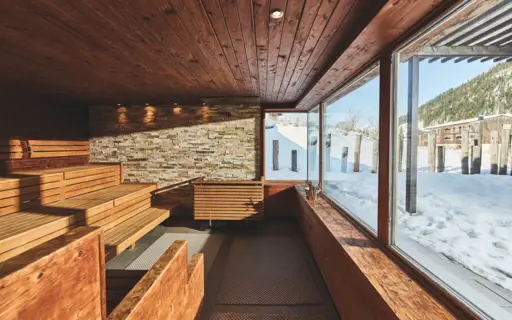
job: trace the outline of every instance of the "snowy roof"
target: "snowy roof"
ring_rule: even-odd
[[[451,126],[460,124],[464,124],[474,122],[481,120],[488,120],[501,117],[507,117],[512,118],[512,114],[499,114],[497,115],[491,115],[461,120],[440,124],[429,126],[424,128],[424,130],[430,130],[442,127]]]

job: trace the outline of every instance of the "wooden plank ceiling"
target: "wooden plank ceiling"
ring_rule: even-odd
[[[183,102],[204,97],[260,96],[263,103],[296,103],[360,33],[385,4],[386,0],[121,0],[18,0],[0,2],[0,85],[27,93],[46,95],[68,103],[81,102],[90,104]],[[276,8],[284,10],[284,18],[277,20],[270,19],[269,12]]]

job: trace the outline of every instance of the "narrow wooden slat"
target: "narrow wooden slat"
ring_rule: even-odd
[[[34,152],[31,152],[31,157],[34,158],[56,157],[79,156],[85,156],[89,155],[89,152],[85,151],[57,151],[45,152],[38,151]]]
[[[89,151],[89,146],[85,145],[74,146],[66,145],[54,145],[56,146],[50,145],[35,145],[30,147],[31,152],[32,151],[40,151],[44,152],[57,151]]]
[[[286,8],[287,0],[271,0],[271,8],[283,8],[285,14],[284,18],[273,20],[271,19],[268,29],[269,29],[268,49],[267,62],[267,74],[265,96],[263,97],[263,101],[269,101],[272,99],[275,76],[277,71],[278,58],[280,47],[282,32],[285,21],[288,22],[286,14],[292,10],[284,10]]]
[[[0,199],[0,207],[4,207],[8,206],[17,205],[26,201],[29,201],[38,199],[42,199],[50,197],[57,195],[60,195],[60,189],[56,188],[58,189],[52,189],[41,191],[37,191],[34,193],[28,193],[21,196],[23,197],[15,197]]]
[[[74,141],[54,140],[28,140],[29,146],[81,146],[89,146],[89,141]]]
[[[18,145],[13,145],[15,146],[8,146],[6,147],[0,146],[0,153],[21,153],[23,152],[23,148],[22,147]]]

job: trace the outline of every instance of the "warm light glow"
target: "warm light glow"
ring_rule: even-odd
[[[279,19],[283,17],[284,16],[284,12],[280,9],[275,9],[271,11],[270,16],[273,19]]]
[[[145,110],[145,115],[143,121],[146,126],[153,126],[155,125],[156,113],[156,108],[151,106],[147,106],[143,109]]]
[[[118,115],[118,123],[123,125],[127,123],[128,122],[128,118],[126,114],[127,110],[127,108],[125,107],[118,107],[116,110],[116,111]]]
[[[181,107],[174,107],[173,110],[173,114],[178,115],[180,115],[182,110]]]

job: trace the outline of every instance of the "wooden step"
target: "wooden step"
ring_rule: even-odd
[[[170,211],[165,209],[157,208],[150,208],[119,224],[113,228],[105,232],[104,240],[106,249],[105,248],[106,261],[108,261],[123,251],[165,220],[170,217]]]

